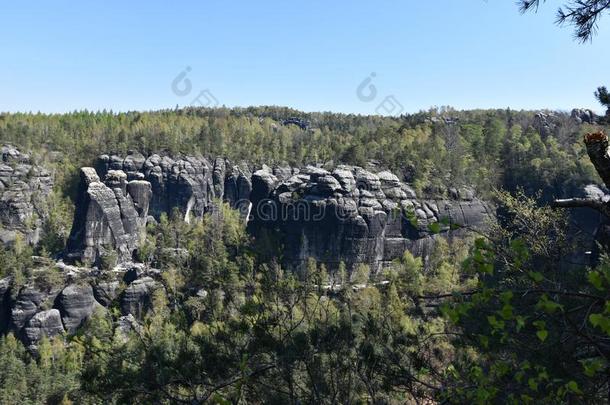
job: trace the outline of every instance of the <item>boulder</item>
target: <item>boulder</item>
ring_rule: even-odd
[[[334,177],[330,175],[326,175],[317,177],[317,183],[314,187],[316,192],[322,195],[332,195],[335,191],[343,189],[342,188],[338,180]]]
[[[131,314],[119,317],[116,323],[116,328],[115,330],[119,337],[125,341],[127,340],[128,336],[131,332],[138,332],[141,330],[141,326],[138,322],[136,318]]]
[[[134,281],[125,290],[121,298],[121,310],[124,315],[128,315],[131,314],[137,318],[141,318],[151,305],[152,292],[157,288],[157,283],[150,277],[144,277]]]
[[[98,281],[93,287],[93,292],[95,300],[99,303],[105,307],[109,307],[113,301],[117,298],[120,282],[115,280],[116,281]]]
[[[51,338],[62,334],[65,332],[59,310],[55,309],[51,309],[37,313],[29,320],[24,328],[23,337],[27,346],[33,349],[43,337]]]
[[[9,328],[15,332],[19,332],[24,326],[29,318],[33,316],[38,311],[41,304],[47,300],[51,294],[45,292],[33,286],[25,286],[20,291],[15,300],[11,303],[10,320]]]
[[[90,284],[81,285],[73,284],[64,288],[57,298],[57,304],[65,328],[68,333],[74,333],[86,320],[90,318],[98,304],[95,299],[93,289]]]
[[[595,113],[588,109],[576,108],[571,111],[571,117],[579,124],[585,123],[590,124],[595,124],[597,120],[597,117]]]

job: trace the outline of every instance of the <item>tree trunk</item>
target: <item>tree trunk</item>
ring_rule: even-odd
[[[608,147],[609,145],[608,138],[601,130],[600,132],[590,133],[585,135],[584,140],[587,150],[589,156],[598,173],[604,182],[606,187],[610,188],[610,157]]]

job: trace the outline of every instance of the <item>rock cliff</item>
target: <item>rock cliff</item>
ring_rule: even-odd
[[[66,257],[85,263],[94,263],[99,264],[100,260],[107,259],[116,255],[116,260],[125,261],[130,259],[139,242],[141,233],[145,226],[148,213],[148,206],[151,195],[151,183],[139,180],[127,181],[127,176],[122,170],[109,170],[105,174],[103,183],[94,168],[85,167],[81,169],[81,179],[76,204],[75,214],[72,228],[67,245]]]
[[[48,171],[42,167],[33,163],[29,155],[22,153],[14,147],[4,145],[0,150],[0,243],[11,244],[19,235],[27,243],[36,244],[40,238],[44,220],[48,215],[48,209],[45,197],[51,192],[53,185],[52,177]]]
[[[115,304],[120,309],[123,316],[119,321],[126,319],[140,320],[151,304],[153,292],[162,287],[161,272],[157,270],[147,269],[141,264],[127,263],[110,271],[100,271],[94,268],[69,266],[60,262],[51,267],[34,269],[32,277],[28,278],[24,284],[14,281],[10,276],[0,280],[0,333],[12,332],[24,342],[28,348],[35,351],[40,340],[44,337],[49,338],[66,333],[72,334],[98,311],[106,311]],[[54,272],[57,277],[51,282],[41,279],[38,274]],[[128,277],[127,274],[136,274],[136,278]]]
[[[462,229],[483,227],[493,214],[488,204],[476,198],[469,188],[451,189],[431,195],[419,197],[411,187],[389,171],[372,172],[359,167],[342,165],[329,169],[313,166],[298,168],[286,166],[252,168],[245,164],[235,165],[224,159],[209,160],[200,156],[173,158],[155,154],[147,157],[135,152],[125,157],[102,155],[94,168],[81,168],[81,181],[74,222],[67,249],[66,257],[86,263],[99,263],[108,253],[116,252],[119,262],[130,260],[140,241],[140,235],[148,220],[178,208],[187,222],[215,209],[215,202],[221,200],[240,210],[249,223],[249,228],[255,236],[272,229],[283,245],[284,256],[289,264],[299,266],[310,256],[333,267],[343,260],[349,266],[359,263],[367,263],[378,269],[407,250],[424,257],[432,246],[435,235],[441,233],[461,233]]]
[[[340,166],[327,170],[317,167],[309,166],[302,169],[277,168],[272,170],[267,168],[256,171],[252,178],[253,190],[251,196],[252,210],[250,226],[255,234],[265,229],[278,233],[283,245],[284,256],[291,264],[302,265],[310,256],[334,268],[341,260],[350,267],[359,263],[370,264],[375,271],[402,255],[405,250],[409,250],[416,255],[426,257],[432,246],[435,235],[462,233],[464,229],[481,229],[493,218],[493,212],[488,204],[476,198],[469,188],[451,189],[445,193],[419,198],[414,190],[389,171],[372,172],[359,167],[349,166]]]
[[[240,210],[255,238],[272,234],[288,265],[298,269],[310,256],[332,268],[342,261],[351,267],[360,263],[369,264],[375,272],[407,250],[425,257],[433,246],[436,235],[459,235],[468,229],[484,227],[493,214],[489,205],[478,199],[469,188],[454,188],[420,196],[392,172],[351,166],[322,167],[310,166],[299,168],[284,165],[273,167],[235,164],[225,159],[209,160],[203,157],[144,156],[134,152],[125,157],[102,155],[94,166],[81,168],[73,224],[63,259],[79,266],[60,263],[46,265],[40,271],[56,275],[50,281],[41,276],[38,269],[32,269],[29,279],[16,282],[9,277],[0,280],[0,330],[13,332],[33,351],[42,338],[73,333],[98,311],[113,307],[120,310],[119,329],[126,332],[137,327],[138,321],[152,304],[154,294],[163,287],[163,269],[155,269],[133,262],[133,256],[140,244],[147,223],[178,208],[186,221],[195,220],[214,210],[221,200]],[[14,149],[6,149],[7,156],[0,171],[11,174],[1,178],[3,201],[11,201],[1,213],[8,219],[1,228],[23,233],[35,244],[37,233],[29,231],[43,225],[44,207],[36,197],[38,193],[49,193],[52,186],[51,177]]]

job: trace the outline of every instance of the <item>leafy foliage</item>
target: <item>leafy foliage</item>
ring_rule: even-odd
[[[202,154],[206,156],[224,156],[234,161],[247,161],[253,164],[271,164],[285,162],[296,165],[322,162],[349,163],[363,165],[372,160],[401,174],[419,190],[444,188],[455,185],[471,184],[484,194],[501,187],[513,190],[519,185],[529,192],[542,189],[544,197],[568,195],[585,183],[595,179],[595,173],[580,142],[581,136],[588,128],[574,124],[567,114],[555,113],[555,124],[550,132],[531,112],[506,110],[457,111],[445,108],[398,117],[363,116],[326,113],[305,113],[277,107],[254,107],[243,109],[194,109],[120,113],[85,111],[59,115],[29,114],[0,114],[0,142],[14,144],[26,150],[32,150],[54,170],[57,187],[64,195],[73,196],[78,182],[78,168],[93,164],[97,154],[102,152],[124,154],[130,150],[137,150],[145,154],[164,151],[171,154]],[[292,116],[300,117],[312,124],[306,131],[295,125],[283,125],[284,118]],[[70,213],[63,207],[56,221],[62,229]],[[55,206],[62,205],[59,198]]]

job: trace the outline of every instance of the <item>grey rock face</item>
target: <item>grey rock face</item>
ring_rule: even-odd
[[[193,217],[197,218],[212,210],[214,199],[224,200],[237,207],[240,201],[248,200],[252,187],[250,174],[246,167],[233,165],[227,160],[218,158],[212,162],[202,157],[187,157],[175,158],[153,154],[147,158],[136,152],[132,152],[126,157],[103,155],[99,157],[96,167],[97,175],[106,178],[105,183],[110,189],[120,188],[125,198],[130,199],[137,214],[140,228],[149,214],[158,219],[162,213],[170,214],[174,208],[179,208],[186,219]],[[130,209],[131,204],[126,204],[126,209]]]
[[[88,284],[84,285],[79,285],[73,284],[64,288],[57,298],[57,305],[60,311],[62,320],[66,330],[70,333],[74,333],[93,313],[95,309],[99,304],[95,301],[92,287]]]
[[[24,334],[23,334],[26,345],[32,348],[44,337],[52,338],[65,332],[62,322],[59,310],[55,309],[49,309],[35,314],[28,322],[24,329]]]
[[[150,306],[153,291],[157,288],[157,283],[150,277],[143,277],[131,283],[125,290],[121,298],[121,310],[124,315],[128,315],[130,314],[138,318],[140,318]]]
[[[141,181],[132,181],[128,186],[127,175],[122,171],[113,169],[108,171],[105,176],[107,182],[103,184],[94,168],[81,168],[81,180],[73,225],[67,245],[67,257],[87,263],[94,263],[99,262],[103,252],[110,249],[117,252],[119,260],[129,260],[137,247],[148,215],[148,204],[150,199],[149,184]]]
[[[118,294],[119,285],[120,285],[119,281],[98,281],[93,287],[93,292],[95,300],[99,303],[105,307],[109,307],[113,300],[117,298]]]
[[[389,171],[342,165],[328,169],[312,166],[297,169],[284,165],[272,168],[263,165],[252,172],[245,164],[235,165],[224,159],[208,160],[202,157],[186,157],[174,158],[154,154],[146,158],[132,152],[126,158],[104,155],[99,158],[97,173],[91,168],[83,169],[83,201],[79,201],[69,250],[82,258],[94,259],[102,247],[111,247],[118,251],[121,261],[127,261],[140,241],[138,236],[150,215],[158,219],[162,213],[170,213],[177,207],[187,221],[214,210],[214,199],[224,200],[250,218],[250,230],[255,234],[265,228],[279,230],[288,263],[298,265],[311,256],[331,266],[343,261],[347,264],[368,263],[377,269],[401,255],[407,249],[425,256],[433,245],[434,232],[451,232],[451,224],[466,227],[482,227],[493,215],[489,206],[477,198],[472,189],[461,187],[436,192],[434,198],[418,198],[414,190]],[[126,302],[126,314],[135,309]],[[103,183],[98,180],[102,175],[107,180]],[[87,219],[79,223],[79,216]]]
[[[264,204],[254,209],[250,228],[255,234],[265,228],[280,231],[279,239],[284,245],[284,255],[289,263],[298,266],[311,257],[332,267],[343,261],[349,266],[366,262],[376,271],[386,264],[399,257],[407,250],[425,258],[433,246],[436,233],[462,232],[451,228],[483,228],[494,215],[489,205],[476,198],[472,190],[464,188],[448,193],[454,197],[428,199],[418,198],[409,186],[400,182],[397,176],[385,170],[376,174],[358,167],[340,166],[329,175],[325,169],[308,167],[295,176],[283,181],[276,180],[266,171],[259,171],[254,174],[252,195]]]
[[[543,137],[549,136],[554,131],[557,126],[557,116],[553,113],[539,112],[535,114],[533,123],[535,127]]]
[[[576,108],[571,111],[571,116],[578,124],[585,123],[591,124],[595,124],[597,117],[595,113],[588,109]]]
[[[121,316],[116,323],[116,331],[120,337],[126,340],[128,336],[131,332],[139,332],[141,326],[133,315],[130,314],[125,316]]]
[[[25,325],[29,318],[38,312],[41,306],[45,301],[49,301],[56,294],[53,292],[45,292],[33,286],[26,286],[21,289],[14,302],[11,303],[9,329],[18,333]]]
[[[119,298],[119,281],[115,280],[102,281],[97,278],[98,272],[88,272],[83,268],[83,272],[76,272],[68,286],[61,287],[43,288],[34,284],[28,284],[20,289],[15,298],[11,299],[12,279],[8,278],[0,280],[0,310],[3,315],[0,333],[13,332],[31,351],[35,351],[42,336],[51,337],[64,333],[73,334],[98,310],[105,309],[98,300],[108,307]],[[152,294],[160,284],[150,277],[141,277],[133,282],[121,297],[121,308],[125,310],[127,315],[131,313],[141,316],[150,306]]]
[[[22,153],[14,147],[4,145],[0,150],[0,243],[8,244],[13,242],[20,234],[26,242],[36,244],[40,238],[43,224],[48,215],[48,208],[46,199],[53,187],[53,180],[48,171],[34,163],[28,155]]]

